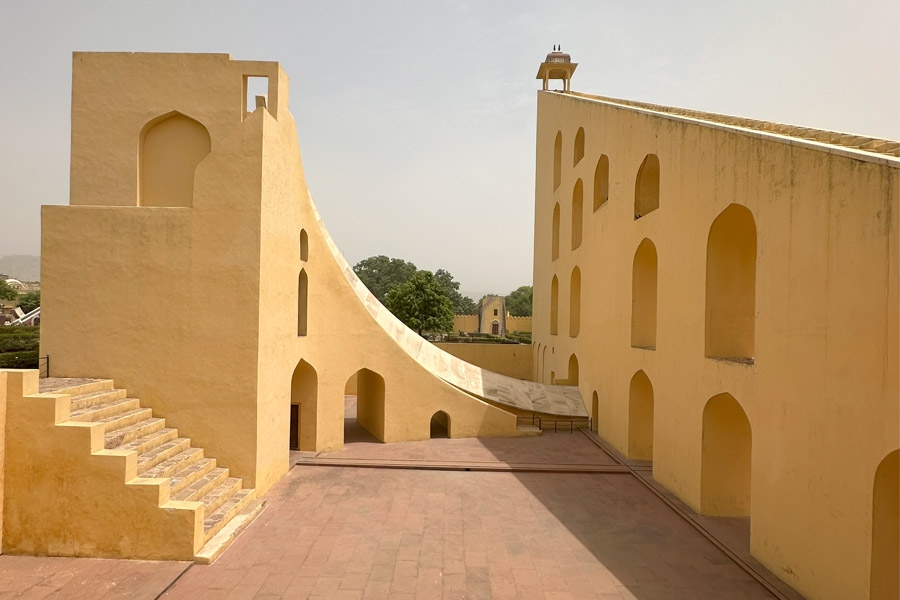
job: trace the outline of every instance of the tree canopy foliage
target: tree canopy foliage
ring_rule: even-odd
[[[388,293],[385,305],[396,317],[420,335],[428,333],[447,333],[453,329],[453,302],[448,298],[442,285],[433,274],[427,271],[419,271],[408,281],[394,288]]]
[[[354,272],[372,293],[384,304],[388,294],[392,289],[409,281],[418,271],[417,267],[412,263],[401,259],[389,258],[383,255],[378,255],[360,261],[353,268]]]
[[[521,286],[505,297],[506,310],[513,316],[532,316],[533,296],[533,290],[532,286]]]
[[[13,288],[4,280],[0,278],[0,300],[5,300],[10,301],[16,299],[18,295],[17,291]]]
[[[447,271],[443,269],[438,269],[434,274],[435,279],[439,282],[446,294],[453,304],[454,313],[458,315],[471,315],[477,313],[477,304],[470,298],[461,294],[459,290],[460,283],[454,280],[453,276]]]
[[[373,294],[385,305],[388,294],[393,289],[409,281],[416,273],[423,272],[431,274],[429,271],[419,270],[412,262],[380,255],[367,258],[357,263],[353,268],[354,272]],[[459,292],[460,283],[455,281],[451,273],[444,269],[438,269],[433,275],[452,303],[454,314],[477,314],[477,304],[470,298],[463,295]]]
[[[18,306],[20,308],[26,313],[30,312],[39,307],[41,302],[40,291],[33,291],[25,294],[19,299]]]

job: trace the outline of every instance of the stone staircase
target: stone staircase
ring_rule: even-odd
[[[45,386],[42,379],[41,393],[67,394],[71,397],[68,421],[57,425],[81,424],[102,429],[104,454],[121,454],[136,453],[137,477],[134,481],[161,480],[160,485],[168,485],[169,502],[161,506],[160,511],[190,507],[202,512],[202,539],[194,541],[196,563],[205,564],[212,562],[261,511],[265,503],[256,498],[255,489],[244,488],[242,480],[231,476],[227,467],[218,466],[215,458],[206,457],[202,448],[192,447],[190,438],[179,436],[179,430],[166,426],[165,419],[153,417],[151,409],[142,407],[138,399],[128,397],[126,390],[115,388],[112,380],[71,380],[72,385],[66,385],[66,380],[54,380]],[[194,505],[180,503],[199,503]]]

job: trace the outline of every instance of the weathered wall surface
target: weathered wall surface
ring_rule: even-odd
[[[715,422],[706,402],[721,393],[731,394],[745,414],[752,436],[750,503],[752,553],[770,569],[811,599],[867,598],[871,549],[873,480],[877,466],[899,444],[898,359],[900,164],[897,159],[716,125],[555,93],[538,93],[534,283],[535,376],[539,382],[564,372],[573,353],[581,364],[580,389],[589,409],[596,393],[599,434],[624,453],[642,430],[640,416],[649,405],[654,477],[697,510],[704,506],[704,421]],[[707,245],[713,221],[733,202],[751,211],[757,235],[753,321],[756,342],[751,362],[707,359],[705,326]],[[632,348],[632,288],[636,249],[647,238],[658,252],[654,348]],[[648,154],[659,156],[659,208],[634,219],[637,173]],[[582,245],[571,251],[573,191],[581,178],[584,194]],[[570,336],[570,276],[576,265],[581,273],[580,332]],[[594,175],[604,154],[608,159],[608,202],[593,207]],[[551,279],[558,277],[558,335],[550,335]],[[560,206],[559,259],[551,259],[552,217],[555,204]],[[554,139],[562,133],[561,184],[553,188]],[[573,167],[573,141],[580,126],[586,130],[585,157]],[[648,399],[631,381],[642,370],[653,386]],[[706,471],[706,492],[713,488],[715,468]]]
[[[516,331],[523,332],[532,332],[532,317],[506,316],[507,330],[510,332]]]
[[[471,333],[478,332],[478,315],[455,315],[454,320],[453,333],[463,332],[464,333]]]
[[[469,343],[437,343],[436,346],[449,353],[467,362],[491,371],[519,379],[532,380],[532,346],[523,344],[491,344]]]

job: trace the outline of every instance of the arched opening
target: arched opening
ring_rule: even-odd
[[[308,235],[305,229],[301,229],[299,245],[300,245],[300,261],[308,261],[309,252],[308,243]]]
[[[562,143],[562,138],[561,131],[558,131],[555,139],[554,146],[553,180],[553,190],[555,191],[559,186],[561,182],[561,165]]]
[[[576,166],[581,161],[584,156],[585,150],[585,135],[584,128],[580,127],[577,132],[575,138],[573,152],[573,166]]]
[[[557,276],[554,275],[551,283],[550,304],[550,335],[557,335],[558,331],[558,307],[559,285]]]
[[[653,456],[654,408],[654,394],[652,385],[644,370],[640,370],[631,378],[629,393],[628,451],[628,457],[634,459],[652,460]]]
[[[900,597],[900,577],[898,577],[898,564],[900,564],[900,451],[895,450],[884,458],[877,468],[874,480],[873,493],[872,535],[870,577],[870,599],[875,600],[895,600]]]
[[[569,357],[568,364],[568,375],[566,380],[566,384],[572,386],[578,386],[580,377],[579,368],[579,363],[576,355],[574,353]]]
[[[304,360],[300,360],[293,373],[291,381],[291,393],[290,438],[290,448],[296,450],[315,451],[317,430],[316,422],[317,408],[317,374],[314,368]]]
[[[604,154],[599,159],[594,172],[593,193],[593,210],[595,211],[608,201],[609,193],[609,161],[608,156]]]
[[[635,187],[634,218],[636,220],[659,208],[660,176],[660,168],[657,155],[653,154],[648,154],[645,158],[638,172]]]
[[[706,277],[705,343],[706,356],[741,362],[752,362],[755,348],[755,293],[757,238],[755,221],[750,210],[743,205],[731,204],[717,216],[710,227],[707,248]]]
[[[579,333],[580,329],[581,283],[581,273],[579,267],[575,266],[572,271],[570,285],[570,320],[569,333],[570,337],[577,337]]]
[[[653,242],[645,238],[638,247],[635,253],[633,264],[632,297],[631,342],[632,347],[655,350],[656,344],[657,304],[657,252]]]
[[[301,270],[298,277],[298,311],[297,330],[298,336],[307,336],[308,289],[308,277],[305,270]]]
[[[345,387],[344,438],[344,442],[366,442],[383,441],[384,437],[385,409],[385,383],[383,378],[373,371],[363,368],[358,371],[349,378]]]
[[[557,260],[559,256],[559,246],[560,224],[560,206],[557,202],[554,207],[552,219],[551,260]]]
[[[138,205],[153,207],[191,207],[193,203],[194,175],[197,166],[210,151],[211,143],[209,132],[201,123],[178,112],[172,112],[149,122],[142,132],[140,140],[139,179],[140,195]]]
[[[573,192],[571,224],[571,246],[572,250],[579,248],[582,242],[583,224],[583,183],[582,179],[578,179],[575,184]]]
[[[596,432],[599,432],[598,422],[599,412],[599,397],[597,391],[594,391],[592,395],[592,407],[591,412],[592,418],[591,429]]]
[[[701,513],[706,515],[723,516],[751,516],[751,460],[752,436],[750,423],[743,409],[734,397],[726,392],[712,397],[707,403],[703,412],[701,472]]]
[[[540,377],[540,382],[544,382],[545,379],[544,374],[546,367],[546,356],[547,348],[545,345],[542,351],[541,362],[541,366],[539,375]]]
[[[439,438],[450,438],[451,426],[450,416],[445,411],[437,411],[432,417],[430,423],[430,436],[432,439]]]
[[[491,335],[498,336],[500,335],[500,325],[499,321],[495,320],[491,322]]]

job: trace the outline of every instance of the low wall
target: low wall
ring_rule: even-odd
[[[532,381],[532,346],[525,344],[457,343],[437,343],[436,346],[449,353],[469,363],[500,374],[520,379]]]
[[[506,328],[508,332],[518,331],[521,332],[532,332],[532,316],[526,316],[522,317],[514,316],[506,316]]]
[[[478,332],[478,315],[454,315],[454,323],[452,333],[456,333],[460,332],[467,333],[473,333]]]

